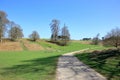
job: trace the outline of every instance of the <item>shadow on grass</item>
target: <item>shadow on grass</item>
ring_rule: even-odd
[[[117,78],[115,80],[120,80],[120,68],[115,68],[117,69],[112,69],[108,71],[110,72],[107,78],[109,80],[114,80],[112,78]]]
[[[105,75],[106,75],[107,79],[110,80],[119,80],[120,78],[120,50],[115,50],[109,49],[111,50],[99,51],[93,51],[92,53],[88,53],[80,54],[76,55],[78,58],[86,64],[90,66],[90,67],[95,69],[99,72]]]
[[[5,71],[1,73],[0,74],[1,75],[5,76],[13,74],[18,75],[29,74],[29,73],[34,75],[36,73],[40,75],[54,75],[55,73],[57,61],[59,56],[52,56],[54,57],[41,58],[30,60],[23,61],[22,60],[23,64],[17,65],[15,65],[11,67],[6,68],[2,69]]]

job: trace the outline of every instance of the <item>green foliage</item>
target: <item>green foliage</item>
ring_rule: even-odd
[[[90,66],[90,67],[95,69],[97,71],[104,75],[109,79],[107,80],[119,80],[120,78],[120,72],[119,74],[120,70],[120,51],[118,50],[109,50],[105,51],[101,51],[103,52],[99,51],[95,51],[91,53],[85,53],[76,55],[78,58],[86,64]]]

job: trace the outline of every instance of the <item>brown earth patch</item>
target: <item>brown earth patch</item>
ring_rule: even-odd
[[[3,42],[5,43],[0,43],[0,51],[22,51],[23,50],[20,43],[18,42]]]
[[[27,49],[32,51],[33,50],[44,50],[44,48],[43,47],[39,45],[34,43],[30,43],[29,41],[25,40],[23,41],[24,45]]]

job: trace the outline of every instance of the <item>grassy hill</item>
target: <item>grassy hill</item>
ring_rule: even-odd
[[[86,44],[82,44],[79,42],[73,41],[67,46],[58,46],[58,45],[47,42],[44,40],[40,40],[36,42],[32,42],[28,40],[24,39],[18,42],[6,42],[2,44],[1,45],[1,50],[3,46],[7,46],[6,47],[5,49],[0,51],[0,80],[55,80],[56,65],[57,65],[58,58],[60,55],[65,53],[74,51],[88,48],[91,49],[103,49],[106,47],[92,45]],[[20,46],[16,47],[16,44]],[[11,46],[13,47],[8,47]],[[4,45],[5,44],[7,45]],[[5,51],[6,50],[8,51]]]

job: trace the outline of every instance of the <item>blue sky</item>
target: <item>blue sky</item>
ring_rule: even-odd
[[[51,32],[50,27],[49,25],[52,19],[56,19],[60,20],[60,27],[62,28],[65,22],[66,26],[67,25],[71,35],[71,39],[77,39],[77,40],[81,39],[85,37],[92,37],[96,36],[97,33],[100,33],[101,37],[103,36],[112,29],[116,27],[119,27],[120,29],[120,0],[0,0],[0,10],[1,10],[5,11],[8,15],[8,19],[18,24],[22,27],[24,34],[25,37],[29,37],[27,36],[32,33],[33,30],[35,30],[39,32],[41,38],[50,38]]]

